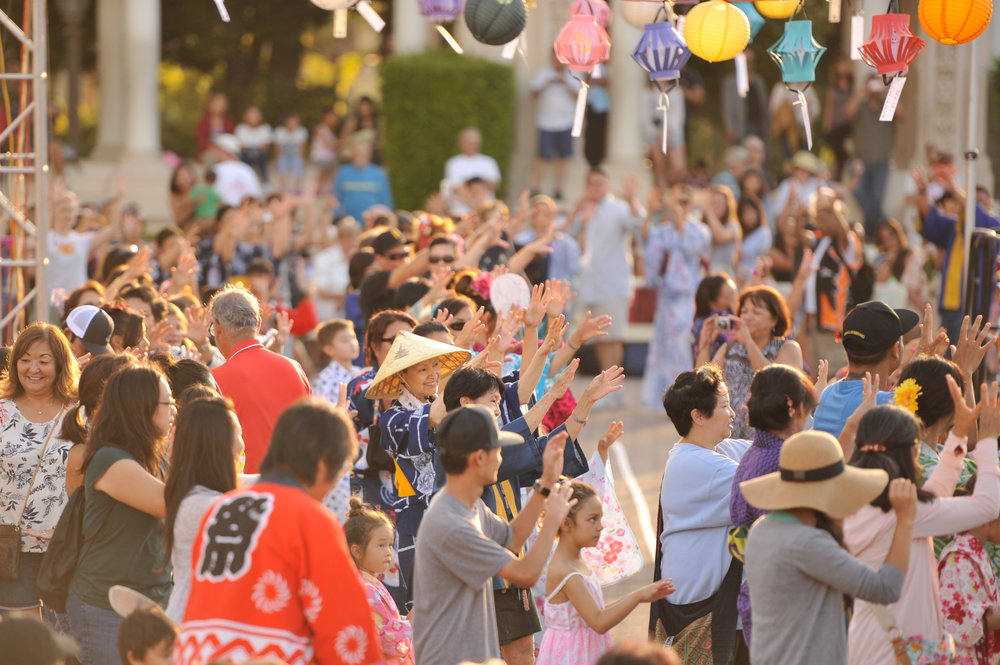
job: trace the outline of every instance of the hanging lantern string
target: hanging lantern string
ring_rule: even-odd
[[[661,94],[657,110],[661,111],[662,115],[661,150],[663,154],[667,153],[668,116],[669,106],[669,99],[668,94],[678,83],[678,79],[670,79],[664,85],[659,81],[652,81]]]
[[[442,24],[437,24],[436,29],[442,37],[451,47],[457,54],[463,54],[464,50],[446,28]]]
[[[581,136],[582,132],[583,122],[586,109],[589,85],[582,75],[576,78],[580,81],[581,87],[578,93],[577,98],[574,116],[574,121],[571,136],[576,137]]]

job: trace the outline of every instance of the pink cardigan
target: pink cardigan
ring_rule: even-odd
[[[929,640],[941,639],[943,633],[938,575],[932,544],[932,537],[953,534],[979,526],[995,518],[1000,510],[1000,473],[997,439],[982,439],[972,453],[979,469],[974,495],[966,497],[952,497],[961,469],[966,440],[950,434],[940,455],[940,462],[923,487],[940,498],[928,503],[918,503],[909,567],[900,600],[888,607],[905,637],[921,636]],[[885,512],[869,504],[844,521],[844,534],[847,547],[856,558],[876,569],[883,564],[890,547],[896,523],[895,511]],[[848,645],[850,665],[892,665],[896,662],[888,635],[876,620],[868,603],[855,600],[854,614],[850,623]]]

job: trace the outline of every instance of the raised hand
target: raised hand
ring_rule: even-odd
[[[978,435],[980,439],[989,438],[997,438],[1000,434],[1000,386],[995,380],[989,387],[984,383],[981,388],[980,397],[980,411]]]
[[[589,310],[584,319],[579,326],[576,333],[579,343],[578,345],[585,343],[597,337],[604,336],[608,334],[605,329],[610,327],[613,321],[611,315],[604,315],[600,316],[595,319],[591,319],[591,313]]]
[[[570,509],[577,503],[577,499],[571,499],[573,488],[571,483],[567,482],[560,485],[557,489],[553,489],[544,502],[544,513],[543,524],[560,524],[568,514]]]
[[[612,421],[599,440],[597,447],[598,452],[602,459],[606,462],[609,449],[623,435],[624,429],[623,421]]]
[[[964,376],[969,377],[974,373],[981,363],[992,342],[989,336],[990,322],[983,323],[983,318],[980,314],[970,326],[970,316],[964,316],[956,346],[952,346],[952,360],[958,365]]]
[[[156,323],[152,328],[147,331],[146,339],[148,340],[150,351],[153,352],[169,349],[169,344],[162,338],[172,329],[172,325],[169,321],[165,320]]]
[[[814,384],[814,401],[818,404],[821,396],[828,384],[829,361],[822,359],[818,361],[818,369],[817,378]],[[876,374],[876,380],[879,378]]]
[[[481,306],[466,323],[458,334],[454,336],[454,344],[460,348],[466,349],[471,348],[475,339],[478,334],[486,329],[486,325],[482,322],[486,312]]]
[[[888,488],[888,498],[899,521],[913,521],[915,517],[917,501],[917,496],[916,485],[908,479],[904,478],[896,478],[891,481]]]
[[[565,312],[568,305],[572,298],[571,288],[568,282],[560,280],[546,280],[545,285],[547,294],[551,294],[551,299],[548,305],[548,312],[551,317]]]
[[[206,312],[204,308],[196,305],[188,308],[185,313],[188,320],[188,326],[185,336],[193,342],[199,348],[205,345],[209,340],[209,329],[210,325],[206,318]]]
[[[946,376],[946,382],[954,404],[954,417],[952,429],[952,433],[960,438],[966,438],[969,431],[976,422],[984,405],[984,401],[980,401],[974,408],[970,408],[966,403],[963,395],[953,377],[950,374]]]
[[[524,322],[525,326],[537,327],[541,322],[544,317],[552,298],[551,294],[546,294],[545,284],[537,284],[532,287],[531,297],[528,306],[525,311]]]
[[[434,320],[441,323],[443,325],[448,326],[455,319],[446,308],[441,307],[437,309],[434,315]]]
[[[279,348],[283,347],[289,338],[294,322],[290,317],[287,311],[282,311],[277,314],[276,327],[278,331],[276,338]]]
[[[560,347],[564,335],[569,325],[565,324],[565,315],[560,315],[550,320],[548,329],[545,337],[539,348],[538,352],[545,355],[552,353]]]
[[[574,378],[580,363],[579,358],[574,358],[557,376],[549,390],[558,397],[563,395],[569,388]]]
[[[595,376],[584,392],[594,403],[611,393],[620,390],[624,388],[624,368],[617,366],[613,366]]]

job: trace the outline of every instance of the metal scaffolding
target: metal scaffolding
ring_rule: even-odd
[[[0,120],[0,232],[3,242],[0,246],[0,334],[3,342],[9,342],[28,321],[29,306],[34,306],[34,320],[45,321],[48,317],[48,293],[45,268],[48,263],[49,198],[48,193],[48,71],[46,0],[24,0],[20,23],[0,9],[0,112],[3,116]],[[4,50],[11,37],[19,44],[19,57],[16,63],[8,63]]]

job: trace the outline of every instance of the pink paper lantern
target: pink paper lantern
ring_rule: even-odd
[[[610,8],[605,0],[575,0],[570,9],[570,15],[581,15],[592,16],[603,28],[608,29],[612,18],[612,13]]]
[[[590,15],[577,14],[572,16],[560,31],[555,43],[555,53],[558,60],[564,64],[572,71],[588,73],[592,71],[595,65],[607,61],[609,57],[611,44],[607,31]]]

